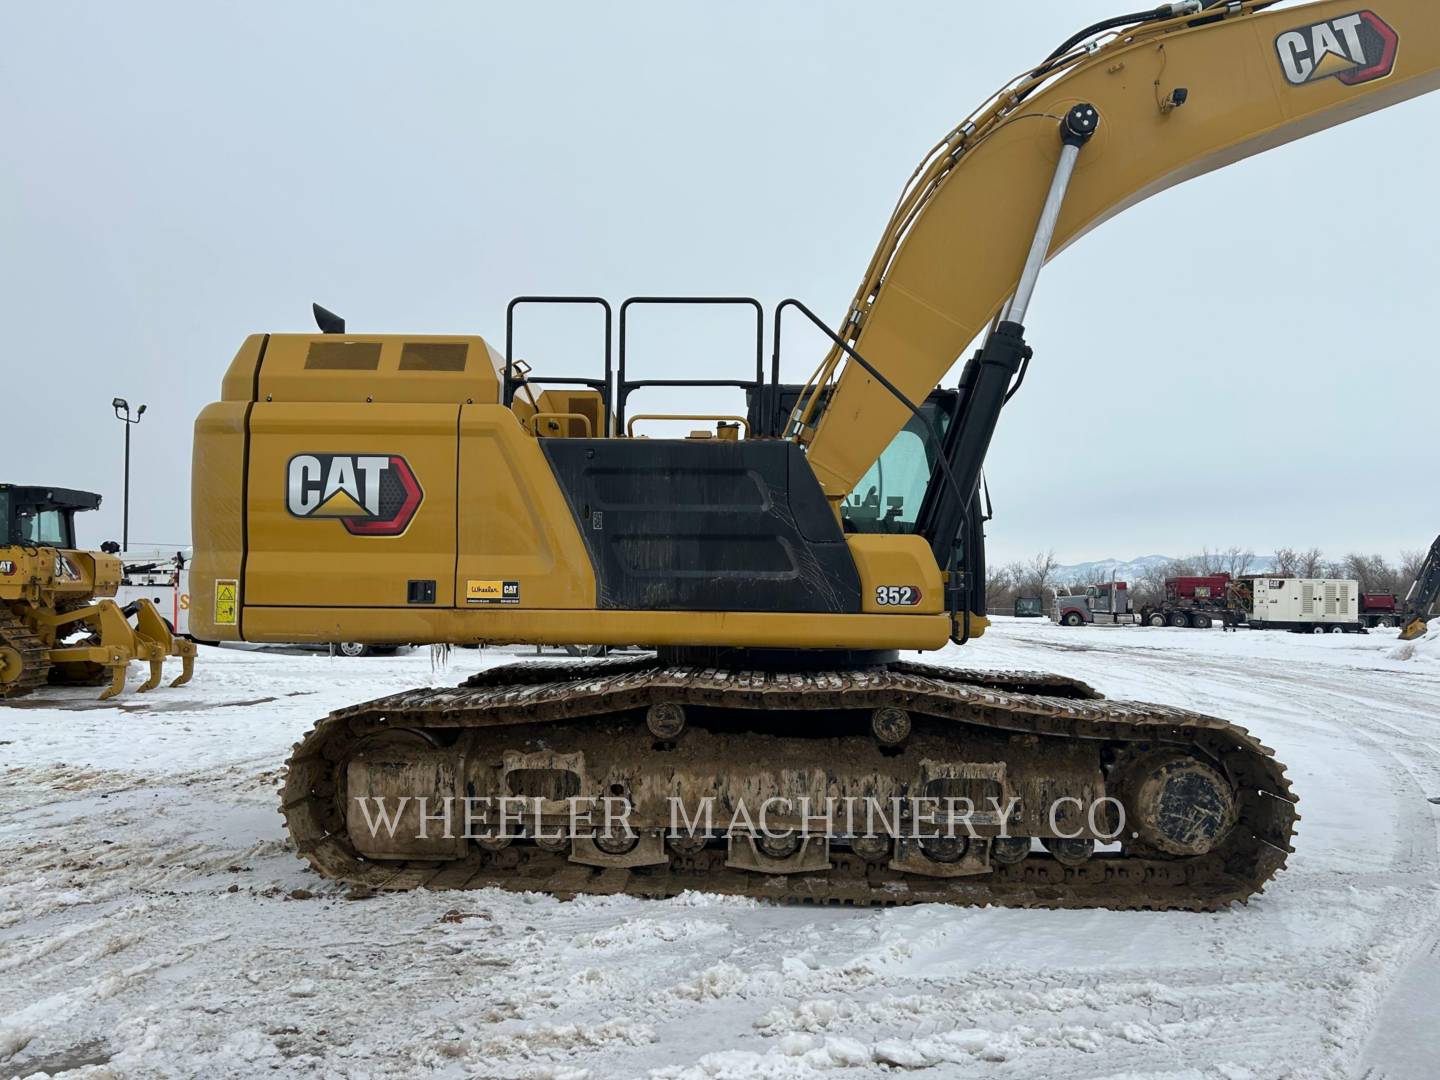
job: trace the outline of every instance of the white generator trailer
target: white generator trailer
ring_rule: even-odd
[[[1259,630],[1286,630],[1294,632],[1329,633],[1364,632],[1358,581],[1344,579],[1286,578],[1256,578],[1253,584],[1253,597],[1247,620],[1249,628]]]

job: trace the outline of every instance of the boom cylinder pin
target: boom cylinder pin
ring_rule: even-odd
[[[1017,289],[1002,320],[1023,325],[1040,273],[1049,254],[1060,216],[1081,150],[1098,129],[1099,114],[1091,104],[1081,104],[1072,108],[1061,123],[1062,147],[1060,157],[1039,220]]]

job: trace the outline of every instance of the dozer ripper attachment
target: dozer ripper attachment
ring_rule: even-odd
[[[42,638],[57,643],[50,647],[51,682],[83,685],[106,684],[99,700],[107,700],[124,692],[130,662],[148,663],[149,675],[138,689],[142,693],[154,689],[162,682],[164,661],[171,656],[182,659],[182,671],[170,684],[173,688],[187,684],[193,676],[196,645],[176,636],[150,600],[141,599],[122,609],[110,598],[59,612],[37,611],[32,618],[42,632]]]
[[[176,635],[150,600],[139,600],[123,609],[113,600],[121,579],[121,561],[112,555],[75,549],[73,514],[99,507],[100,496],[80,491],[0,485],[0,644],[0,698],[20,697],[48,684],[105,686],[101,701],[122,693],[131,661],[149,664],[149,675],[139,689],[144,693],[160,684],[165,659],[178,656],[183,669],[170,685],[185,685],[193,676],[196,645]]]

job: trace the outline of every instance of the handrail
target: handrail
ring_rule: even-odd
[[[554,425],[554,420],[580,420],[584,426],[585,438],[593,438],[593,425],[589,416],[581,413],[567,412],[540,411],[531,415],[527,423],[532,433],[539,437],[547,437],[539,432],[539,423],[543,417]]]
[[[623,301],[620,309],[618,371],[616,386],[616,429],[624,427],[626,402],[630,393],[637,389],[654,386],[687,387],[732,387],[740,389],[753,389],[758,396],[764,392],[764,306],[752,297],[686,296],[636,296]],[[627,336],[629,309],[636,305],[655,306],[732,306],[741,305],[753,308],[756,315],[756,378],[752,380],[665,379],[630,380],[626,378],[627,362]]]
[[[613,332],[613,308],[607,299],[593,296],[547,295],[526,295],[513,298],[506,307],[505,364],[502,387],[502,404],[507,408],[512,406],[516,389],[523,384],[569,385],[578,384],[600,391],[605,424],[603,435],[610,435],[610,419],[612,408],[613,358],[612,354]],[[522,304],[580,305],[598,305],[603,309],[605,322],[604,335],[605,368],[603,381],[589,378],[554,376],[543,377],[523,376],[520,380],[514,377],[513,335],[515,309]]]

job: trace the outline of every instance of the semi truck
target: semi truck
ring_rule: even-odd
[[[1084,593],[1062,596],[1057,593],[1052,614],[1053,619],[1061,625],[1075,627],[1086,625],[1128,625],[1136,622],[1127,582],[1113,581],[1085,587]]]
[[[1242,621],[1245,606],[1243,592],[1228,572],[1207,575],[1176,576],[1165,580],[1165,598],[1156,604],[1142,606],[1138,614],[1140,624],[1157,627],[1168,626],[1178,628],[1210,628],[1217,618],[1228,626]]]

